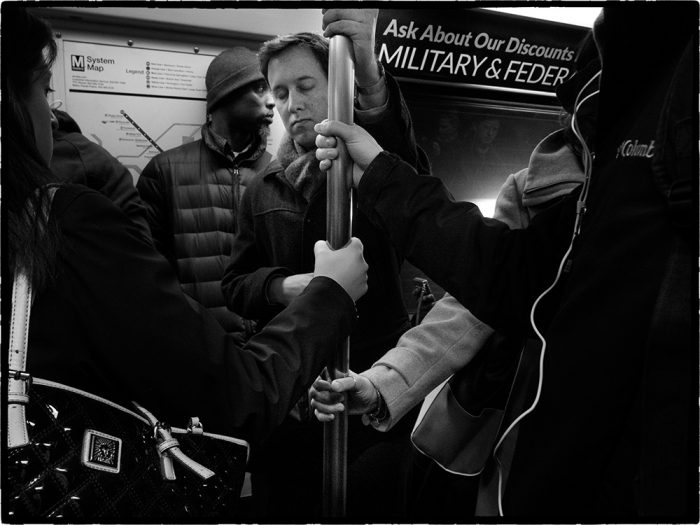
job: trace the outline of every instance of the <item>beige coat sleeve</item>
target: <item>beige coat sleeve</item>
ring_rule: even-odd
[[[389,411],[389,417],[374,427],[381,431],[389,430],[399,419],[420,402],[430,391],[468,363],[476,354],[493,332],[491,328],[477,319],[453,297],[448,294],[437,302],[419,325],[405,332],[398,342],[396,347],[388,352],[369,369],[361,374],[369,379],[380,392],[386,403]]]

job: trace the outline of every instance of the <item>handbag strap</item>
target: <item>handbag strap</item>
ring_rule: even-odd
[[[161,473],[165,479],[172,480],[176,479],[173,462],[176,461],[204,480],[208,479],[216,473],[195,461],[183,453],[179,446],[179,442],[173,436],[169,428],[161,424],[155,416],[136,402],[132,400],[132,403],[136,408],[149,422],[154,429],[154,433],[158,442],[157,448],[161,461]]]
[[[29,325],[33,294],[32,286],[28,270],[15,267],[12,300],[12,308],[8,362],[8,419],[7,434],[8,448],[16,448],[26,445],[28,441],[25,407],[29,400],[28,390],[31,377],[26,371]],[[47,194],[47,198],[41,211],[48,222],[51,205],[58,185],[49,185]],[[34,212],[33,207],[28,203],[31,212]]]
[[[7,444],[9,449],[23,446],[28,443],[28,437],[25,412],[25,406],[28,401],[28,384],[30,377],[26,372],[27,344],[32,296],[32,288],[29,279],[23,270],[15,270],[12,299],[12,310],[10,334],[8,380],[8,423]]]

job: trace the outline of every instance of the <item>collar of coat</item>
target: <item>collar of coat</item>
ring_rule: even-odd
[[[252,140],[244,150],[237,155],[234,152],[226,138],[216,133],[209,122],[202,126],[201,134],[204,142],[208,148],[218,153],[228,159],[232,164],[237,165],[243,162],[253,162],[259,159],[265,153],[267,146],[267,141],[270,131],[269,126],[262,126]]]

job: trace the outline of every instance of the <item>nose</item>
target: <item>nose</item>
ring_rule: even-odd
[[[275,103],[274,98],[271,93],[270,91],[267,91],[264,97],[264,105],[269,109],[271,109],[275,107]]]
[[[299,92],[295,91],[290,91],[288,97],[288,109],[290,113],[296,113],[304,108],[304,104],[303,97]]]

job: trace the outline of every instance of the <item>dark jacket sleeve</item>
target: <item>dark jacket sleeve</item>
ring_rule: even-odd
[[[290,269],[283,267],[273,267],[267,266],[266,258],[256,237],[252,204],[257,192],[261,191],[262,176],[258,175],[253,181],[242,197],[238,215],[238,229],[232,242],[231,259],[222,279],[221,288],[228,308],[233,311],[245,317],[259,319],[265,321],[281,311],[282,306],[270,304],[267,298],[267,290],[270,280],[277,276],[287,276],[293,273]]]
[[[388,94],[387,106],[385,110],[377,114],[368,117],[362,112],[355,112],[357,123],[366,129],[375,139],[383,149],[397,155],[420,173],[425,174],[430,172],[429,162],[425,153],[416,143],[414,130],[410,113],[398,84],[391,74],[386,73],[386,79]]]
[[[383,152],[373,161],[365,172],[358,189],[358,207],[388,235],[398,252],[454,296],[479,319],[499,331],[521,334],[527,329],[530,309],[537,295],[553,282],[562,257],[567,249],[573,229],[576,197],[570,194],[538,215],[526,230],[510,230],[506,224],[494,219],[484,218],[475,204],[464,202],[454,202],[440,180],[433,177],[418,176],[412,168],[395,156]]]
[[[137,191],[134,186],[133,177],[127,168],[101,146],[91,141],[83,135],[75,132],[67,133],[57,130],[54,134],[54,151],[51,164],[52,171],[63,181],[83,184],[103,194],[116,204],[137,226],[146,239],[150,239],[151,235],[146,216],[146,211]]]
[[[92,343],[85,361],[87,378],[103,373],[121,390],[173,425],[184,425],[188,417],[199,415],[208,431],[238,435],[255,442],[282,421],[293,405],[320,372],[326,360],[351,330],[355,312],[352,300],[338,284],[328,278],[318,277],[278,316],[241,348],[203,308],[197,308],[187,301],[170,266],[152,246],[123,228],[124,216],[100,195],[87,191],[78,195],[60,214],[59,221],[63,237],[61,285],[63,294],[74,304],[81,324],[73,328]]]
[[[142,172],[137,183],[137,189],[146,210],[146,216],[156,248],[160,253],[164,255],[174,268],[176,268],[176,261],[173,242],[173,227],[171,223],[171,215],[167,212],[171,208],[168,203],[170,189],[162,168],[159,155],[150,160]]]

